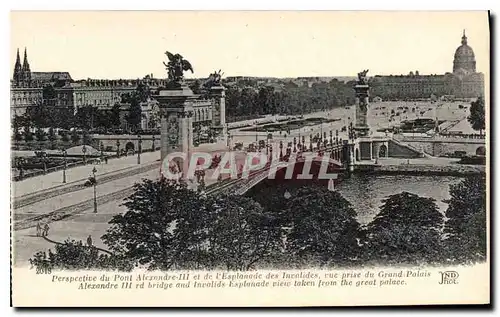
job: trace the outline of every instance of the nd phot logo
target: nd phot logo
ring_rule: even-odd
[[[440,280],[439,284],[458,284],[458,279],[459,275],[458,272],[454,271],[446,271],[444,272],[440,272],[441,276],[441,282]]]

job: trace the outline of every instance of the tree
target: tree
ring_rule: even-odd
[[[448,252],[448,256],[452,261],[469,262],[484,261],[486,258],[487,245],[486,200],[486,179],[484,175],[482,176],[471,176],[454,185],[450,185],[450,199],[446,201],[449,205],[446,214],[447,219],[444,231],[446,234],[445,244]]]
[[[22,135],[19,130],[19,127],[15,127],[13,133],[13,137],[12,135],[13,140],[18,142],[22,140]]]
[[[24,140],[28,142],[31,141],[33,141],[33,134],[30,129],[29,124],[28,124],[24,126],[23,134],[24,136]]]
[[[71,139],[73,143],[78,144],[78,143],[80,140],[80,136],[76,130],[72,130],[71,133]]]
[[[120,115],[120,111],[121,111],[119,103],[115,103],[112,108],[111,110],[110,117],[110,122],[112,127],[119,128],[121,124]]]
[[[88,131],[84,131],[82,138],[83,142],[83,144],[91,145],[90,144],[92,140],[92,139]]]
[[[477,100],[471,103],[470,112],[470,114],[468,118],[467,118],[473,129],[477,131],[480,131],[480,135],[485,128],[485,106],[484,99],[480,96]]]
[[[122,95],[122,103],[128,103],[130,104],[128,113],[126,117],[127,122],[131,127],[134,132],[140,129],[142,120],[142,112],[141,103],[148,102],[150,98],[151,94],[150,87],[141,82],[138,85],[135,91],[131,93],[127,93]]]
[[[290,229],[286,237],[286,251],[291,257],[309,263],[317,263],[321,266],[345,265],[357,260],[359,250],[358,243],[359,224],[356,219],[356,213],[349,202],[337,192],[331,192],[324,186],[303,186],[293,191],[287,202],[287,208],[281,217],[281,224]]]
[[[44,132],[42,128],[38,127],[35,132],[35,133],[37,140],[37,141],[42,142],[40,141],[45,141],[46,137],[46,133]]]
[[[409,264],[432,263],[440,260],[441,254],[441,231],[443,223],[443,215],[439,212],[434,199],[420,196],[406,192],[389,196],[384,200],[379,212],[367,226],[365,233],[364,254],[368,261],[385,264]]]
[[[48,133],[48,139],[52,142],[56,141],[57,140],[57,136],[56,135],[53,127],[50,127]]]
[[[190,89],[192,90],[194,94],[198,94],[198,95],[203,93],[201,84],[199,80],[197,79],[189,85]]]
[[[128,123],[132,129],[133,131],[137,131],[140,128],[142,119],[142,109],[140,103],[140,102],[136,96],[133,97],[129,99],[130,104],[128,113],[126,118]]]
[[[273,94],[274,96],[274,88],[272,87],[266,86],[259,89],[258,98],[257,108],[257,113],[262,114],[273,114],[273,116],[275,112]]]
[[[61,136],[61,140],[64,142],[66,142],[70,141],[70,138],[68,132],[64,131]]]
[[[150,269],[167,270],[177,268],[196,267],[196,257],[192,257],[193,243],[200,240],[197,236],[203,221],[203,209],[199,197],[195,192],[188,190],[186,185],[162,178],[157,181],[145,180],[134,185],[134,192],[124,203],[128,210],[123,214],[114,216],[110,222],[110,227],[107,232],[102,238],[105,243],[113,252],[142,265],[146,265]],[[183,224],[190,224],[192,228],[183,228]]]
[[[42,251],[35,254],[30,260],[36,268],[47,268],[63,270],[108,269],[117,269],[121,271],[129,271],[133,269],[133,264],[126,259],[117,256],[100,253],[98,249],[94,246],[88,246],[83,244],[82,241],[77,241],[68,239],[61,244],[55,244],[55,251],[49,250],[48,253]]]
[[[280,228],[276,226],[274,215],[265,212],[261,206],[250,198],[239,196],[220,196],[209,199],[207,210],[208,218],[206,223],[208,244],[207,253],[210,257],[211,265],[221,265],[228,270],[249,270],[260,262],[264,262],[273,255],[280,251],[281,241]]]
[[[249,198],[224,196],[208,198],[188,189],[185,183],[163,178],[157,181],[146,180],[134,186],[135,191],[123,204],[129,209],[125,214],[114,216],[110,222],[111,226],[102,238],[114,254],[152,269],[168,270],[173,269],[210,269],[247,270],[264,261],[277,250],[281,244],[281,237],[272,216],[264,212],[261,206]]]

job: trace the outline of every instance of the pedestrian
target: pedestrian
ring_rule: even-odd
[[[105,160],[105,164],[108,164],[108,157],[107,156],[103,159]]]
[[[41,222],[37,222],[36,229],[36,236],[39,237],[42,235],[42,227],[40,223]]]
[[[43,234],[41,235],[46,236],[48,236],[49,232],[49,228],[50,229],[48,224],[46,222],[43,229]]]
[[[93,242],[92,241],[91,235],[89,235],[87,239],[87,245],[90,247],[92,247]]]

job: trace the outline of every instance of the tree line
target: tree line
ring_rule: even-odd
[[[311,87],[307,86],[299,86],[292,82],[285,83],[283,88],[276,89],[272,86],[263,86],[258,89],[252,86],[229,86],[226,92],[226,115],[230,121],[234,118],[272,114],[295,115],[326,110],[342,106],[351,105],[354,101],[353,81],[346,83],[334,79],[327,83],[314,83]]]
[[[220,196],[208,197],[188,189],[186,184],[163,179],[155,181],[148,180],[135,184],[133,194],[125,200],[126,212],[112,217],[109,228],[102,238],[112,255],[100,253],[95,247],[85,245],[80,241],[69,240],[49,251],[36,253],[30,261],[37,266],[47,266],[57,269],[107,269],[130,270],[139,266],[154,270],[208,270],[212,269],[243,270],[270,268],[286,269],[312,267],[359,267],[373,265],[469,264],[486,260],[487,237],[486,224],[486,180],[484,175],[469,177],[450,187],[450,198],[445,216],[438,210],[435,200],[406,192],[391,195],[384,199],[379,212],[368,225],[360,225],[356,218],[357,214],[351,205],[340,193],[329,191],[323,186],[304,186],[293,189],[284,197],[285,188],[278,188],[271,194],[259,195],[254,198],[242,196]]]

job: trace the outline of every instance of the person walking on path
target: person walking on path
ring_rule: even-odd
[[[43,228],[43,231],[42,236],[48,236],[50,227],[49,226],[46,222]]]
[[[41,222],[37,222],[36,229],[36,236],[39,237],[42,235],[42,227],[40,223]]]
[[[93,242],[92,241],[91,235],[89,235],[87,239],[87,245],[90,247],[92,247]]]

